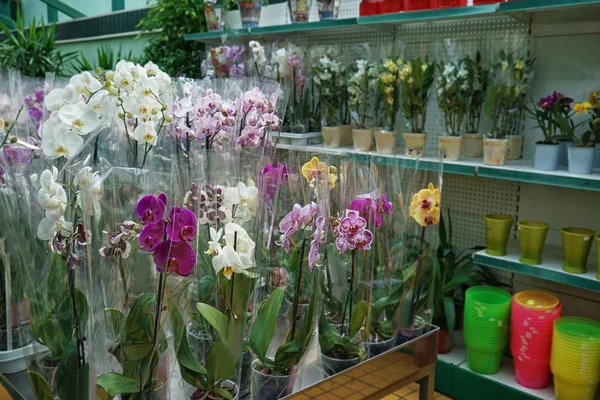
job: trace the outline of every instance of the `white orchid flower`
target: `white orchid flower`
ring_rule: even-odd
[[[52,121],[57,118],[51,118],[43,124],[43,128],[42,149],[44,154],[47,158],[54,159],[62,157],[69,159],[76,155],[83,146],[84,142],[81,136],[64,124],[59,120],[57,124]]]
[[[62,88],[58,88],[51,91],[46,95],[44,100],[44,104],[47,109],[51,111],[58,111],[64,106],[68,104],[72,104],[76,103],[79,99],[79,97],[76,93],[73,86],[69,84]]]
[[[43,171],[39,178],[40,182],[40,187],[37,198],[38,202],[45,211],[46,209],[46,216],[56,221],[63,215],[66,210],[67,204],[67,196],[65,190],[60,184],[56,182],[58,171],[56,167],[52,167],[52,171],[48,169]]]
[[[222,271],[224,276],[228,279],[231,279],[233,273],[244,273],[244,271],[252,267],[252,261],[246,256],[238,254],[231,245],[226,245],[212,261],[214,270],[217,274]]]
[[[84,103],[79,103],[75,104],[66,105],[60,109],[58,113],[61,121],[81,135],[87,135],[96,129],[100,123],[95,112]]]
[[[92,96],[87,104],[89,108],[95,112],[99,118],[102,118],[109,114],[110,110],[115,106],[116,98],[110,95],[108,91],[104,90],[100,90]]]
[[[93,215],[99,220],[101,212],[100,199],[101,199],[102,181],[98,172],[93,172],[90,166],[81,169],[77,174],[73,180],[73,185],[80,189],[77,193],[77,204],[81,209],[85,215]]]
[[[160,68],[155,64],[151,61],[148,61],[144,66],[145,71],[148,76],[150,76],[157,75],[160,70]]]
[[[229,245],[235,248],[238,253],[245,256],[249,259],[252,260],[254,253],[255,246],[255,242],[250,238],[246,230],[238,224],[232,222],[225,225],[225,232],[224,237],[226,245]],[[237,237],[237,241],[235,240]]]
[[[49,241],[53,239],[55,234],[60,230],[64,231],[65,236],[71,233],[73,229],[73,223],[65,221],[64,217],[61,216],[59,220],[55,220],[46,216],[40,222],[37,229],[37,237],[41,240],[45,240]]]
[[[75,92],[87,96],[98,91],[102,88],[102,83],[94,77],[87,71],[82,73],[72,76],[69,82],[74,88]]]
[[[216,230],[212,227],[209,228],[210,239],[208,242],[209,249],[204,253],[210,255],[215,254],[219,254],[221,250],[221,246],[219,243],[222,237],[223,233],[223,229]]]
[[[155,80],[148,77],[144,75],[140,79],[135,86],[134,92],[137,97],[141,98],[148,97],[155,98],[159,93],[159,85]]]
[[[132,137],[134,139],[138,142],[143,143],[147,143],[153,146],[157,144],[157,133],[155,129],[155,125],[153,121],[150,120],[145,122],[138,125],[133,132]]]
[[[133,75],[129,71],[125,70],[120,71],[115,73],[114,78],[114,83],[116,87],[129,91],[133,88],[134,80]]]

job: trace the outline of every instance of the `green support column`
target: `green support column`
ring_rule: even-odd
[[[42,2],[68,16],[72,18],[81,18],[86,17],[86,15],[59,0],[41,0]]]
[[[48,23],[58,22],[58,10],[55,8],[48,5],[47,8],[47,15]]]
[[[112,11],[117,11],[126,9],[125,8],[125,0],[112,0]]]

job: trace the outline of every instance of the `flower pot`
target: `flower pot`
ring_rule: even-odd
[[[277,400],[292,393],[296,375],[296,367],[294,366],[289,375],[275,375],[267,374],[262,371],[262,366],[258,360],[257,360],[252,363],[252,400]]]
[[[418,157],[423,156],[425,151],[426,137],[426,133],[404,133],[403,136],[405,144],[405,155],[411,157]]]
[[[39,355],[36,360],[36,364],[37,364],[41,375],[46,381],[53,392],[53,394],[56,390],[56,373],[58,366],[58,361],[51,361],[51,352],[44,352]]]
[[[441,152],[445,160],[448,161],[457,161],[460,157],[462,138],[454,136],[441,136],[438,138],[440,154]]]
[[[600,169],[600,143],[597,143],[595,146],[595,153],[593,165],[593,169]]]
[[[595,148],[589,147],[581,147],[569,146],[568,149],[568,172],[575,174],[590,174],[592,170],[595,152]]]
[[[376,145],[377,153],[384,154],[393,154],[395,151],[396,137],[396,133],[392,131],[380,130],[375,131],[375,141]]]
[[[466,133],[462,135],[462,155],[465,157],[482,157],[484,152],[483,147],[483,134],[479,133]]]
[[[190,323],[186,326],[187,332],[187,337],[191,352],[196,358],[200,363],[204,363],[207,354],[213,341],[213,340],[209,332],[207,332],[201,329],[197,329]]]
[[[523,137],[522,135],[507,135],[506,138],[509,144],[508,147],[508,152],[506,158],[508,160],[517,160],[522,157]]]
[[[299,23],[308,22],[311,5],[311,0],[288,0],[290,10],[292,17],[292,23]]]
[[[332,148],[336,148],[340,146],[342,140],[341,135],[342,135],[342,131],[340,127],[322,127],[321,130],[323,137],[323,143],[325,147]]]
[[[559,145],[560,149],[559,148],[558,166],[562,166],[567,167],[568,165],[568,147],[569,147],[575,144],[571,141],[566,141],[562,140],[564,141],[559,141]]]
[[[370,151],[372,147],[373,133],[372,129],[353,129],[352,133],[353,137],[354,148],[359,151]]]
[[[208,31],[220,31],[224,30],[225,20],[225,14],[223,5],[219,5],[215,4],[211,5],[207,4],[204,11]]]
[[[351,125],[342,125],[340,128],[340,145],[352,145],[353,143],[353,130]]]
[[[450,335],[448,331],[443,329],[440,329],[438,339],[438,353],[441,354],[446,354],[450,352],[451,352],[453,344]]]
[[[239,391],[239,397],[243,398],[250,394],[251,390],[252,374],[252,362],[253,356],[250,351],[246,351],[242,353],[241,368],[241,373]]]
[[[534,160],[534,168],[538,170],[549,171],[553,171],[557,168],[560,150],[560,144],[544,144],[540,143],[534,145],[535,149]]]
[[[322,20],[332,19],[338,17],[334,15],[336,0],[318,0],[317,2],[319,15],[319,19]]]
[[[28,323],[20,325],[17,327],[10,328],[11,330],[12,337],[11,341],[12,345],[12,350],[24,347],[28,345],[32,342],[30,327]],[[5,326],[1,328],[0,339],[0,351],[8,351],[8,346],[7,342],[8,334],[7,327]]]
[[[484,164],[491,166],[501,166],[505,164],[506,157],[508,152],[508,140],[504,139],[483,139],[484,153]]]
[[[186,391],[186,398],[191,400],[204,399],[213,399],[213,397],[205,397],[207,393],[203,391],[192,386],[189,386]],[[236,384],[230,380],[226,380],[221,383],[221,388],[228,390],[232,395],[232,400],[238,400],[240,397],[240,391]]]
[[[395,335],[388,339],[382,340],[375,342],[365,342],[365,346],[367,350],[368,357],[371,358],[383,353],[391,349],[395,346],[396,342],[396,337]]]
[[[416,338],[422,335],[425,331],[425,327],[426,323],[424,319],[418,316],[416,316],[413,323],[411,327],[403,328],[399,328],[397,335],[396,345],[400,345]]]
[[[498,214],[488,214],[484,216],[485,223],[486,239],[487,246],[486,251],[487,254],[495,256],[506,256],[506,248],[513,221],[512,217],[508,215]]]
[[[520,247],[520,262],[524,264],[533,265],[537,265],[541,264],[542,258],[542,254],[549,227],[548,223],[533,221],[520,221],[518,224]]]
[[[260,0],[243,0],[239,5],[240,13],[243,27],[246,28],[258,27],[261,14],[262,4]]]
[[[321,362],[322,368],[328,376],[331,376],[341,372],[353,366],[357,365],[360,361],[359,357],[348,359],[342,359],[332,358],[325,355],[321,353]]]
[[[596,247],[597,265],[597,272],[596,279],[600,280],[600,235],[597,235],[595,238]]]
[[[583,228],[563,228],[561,231],[563,245],[564,259],[563,270],[572,273],[579,274],[583,274],[587,272],[587,262],[595,232],[591,230]]]

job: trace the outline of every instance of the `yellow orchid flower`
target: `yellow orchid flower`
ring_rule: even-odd
[[[337,170],[334,166],[330,166],[329,168],[328,175],[329,189],[331,190],[335,188],[335,184],[337,180]]]
[[[439,189],[434,187],[432,183],[430,183],[427,188],[421,190],[413,196],[413,198],[409,208],[409,215],[415,219],[421,226],[425,226],[439,223],[439,207],[441,200],[441,193]]]
[[[597,98],[599,93],[597,92],[591,92],[589,95],[589,100],[588,100],[592,105],[596,105],[597,101]]]
[[[311,183],[316,177],[321,176],[328,172],[328,166],[324,162],[320,162],[316,156],[311,159],[311,161],[304,164],[301,170],[302,174],[306,179],[308,183]]]
[[[592,106],[592,104],[591,103],[586,101],[587,102],[577,103],[575,104],[573,108],[575,112],[576,115],[578,115],[582,112],[584,112],[586,114],[588,114],[589,110]]]

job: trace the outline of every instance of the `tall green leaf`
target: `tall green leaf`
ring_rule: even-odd
[[[106,398],[111,399],[118,394],[131,393],[136,393],[140,391],[139,381],[125,377],[117,373],[109,372],[101,375],[96,378],[96,388],[97,392],[101,393],[101,398],[105,398],[104,393],[109,396]]]
[[[42,376],[35,372],[28,370],[28,375],[32,385],[33,393],[36,399],[37,400],[54,400],[54,396],[50,387],[46,381]]]
[[[209,381],[213,384],[235,377],[236,373],[236,360],[232,353],[229,345],[224,340],[219,340],[212,343],[207,356],[206,369]]]
[[[220,311],[213,307],[207,304],[202,303],[198,303],[197,308],[200,313],[205,320],[218,332],[221,339],[224,340],[227,338],[228,326],[228,317]]]
[[[139,296],[133,304],[127,319],[125,327],[125,334],[123,342],[123,351],[126,358],[131,361],[138,361],[150,355],[152,339],[154,331],[155,295],[150,293],[146,293]]]
[[[349,334],[350,338],[354,337],[360,330],[364,324],[366,318],[368,313],[368,304],[364,301],[360,301],[356,306],[353,313],[350,321],[349,330]]]
[[[56,381],[58,394],[61,400],[81,400],[81,393],[88,393],[89,377],[89,364],[86,363],[84,367],[80,366],[78,355],[76,338],[73,338],[66,347],[62,355],[56,371]],[[84,371],[79,371],[81,367]]]
[[[283,301],[284,291],[283,287],[277,287],[271,294],[261,305],[257,313],[257,315],[251,330],[249,343],[252,351],[263,365],[269,367],[273,364],[267,359],[267,352],[274,334],[278,315]]]

